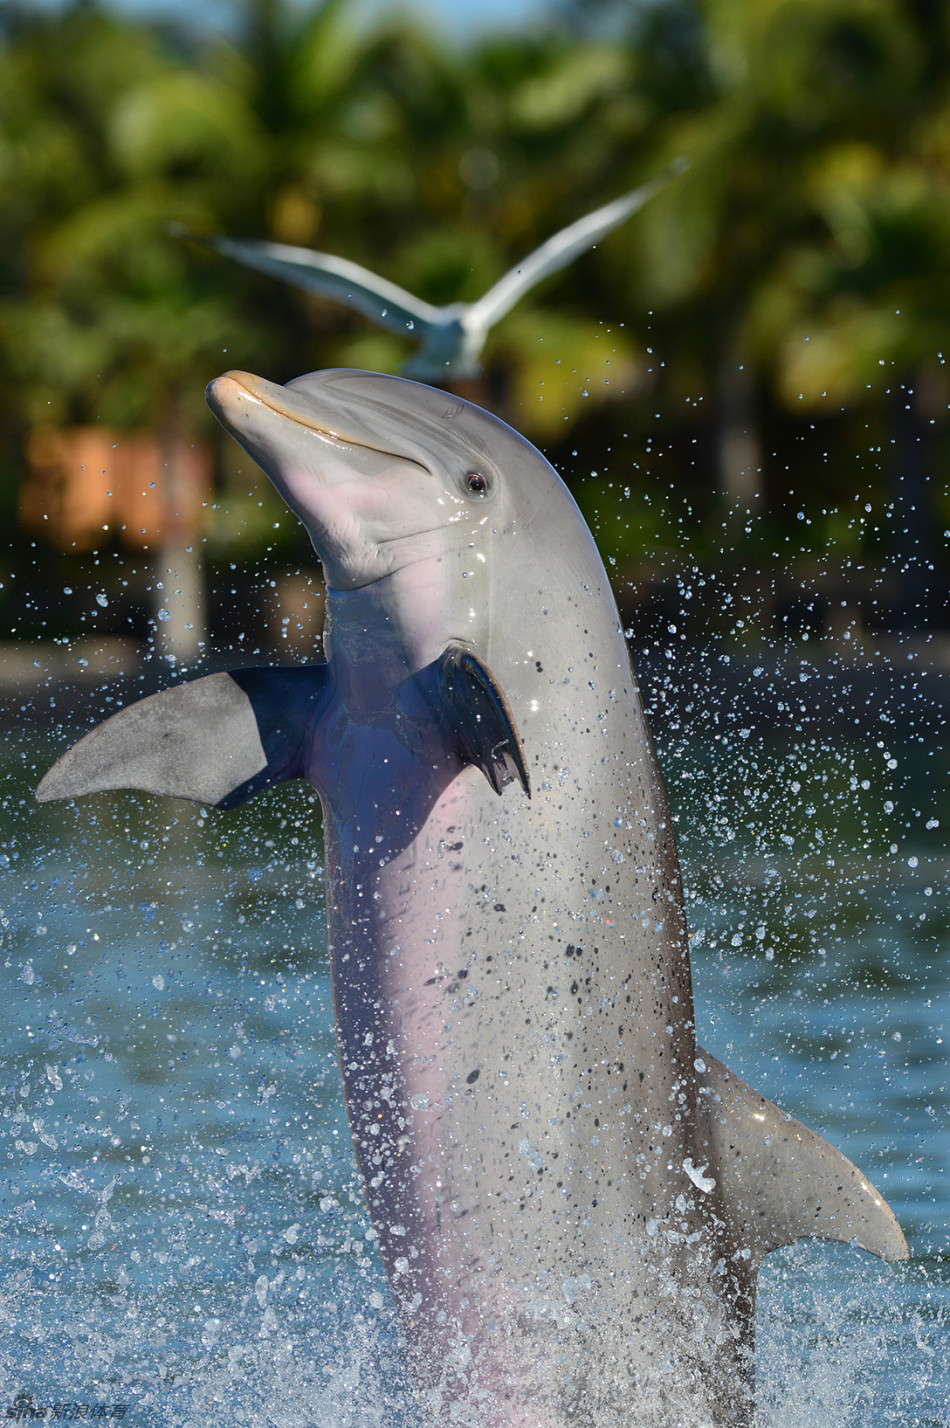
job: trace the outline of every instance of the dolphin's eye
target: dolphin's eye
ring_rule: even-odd
[[[478,472],[468,472],[466,479],[467,489],[474,494],[480,495],[485,494],[488,488],[488,483],[484,475]]]

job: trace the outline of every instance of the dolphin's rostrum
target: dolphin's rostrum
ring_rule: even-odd
[[[230,807],[274,781],[303,776],[319,791],[324,813],[332,973],[341,1065],[357,1157],[406,1341],[423,1421],[493,1428],[695,1428],[751,1421],[753,1288],[763,1255],[806,1234],[851,1241],[891,1260],[908,1252],[894,1215],[864,1176],[826,1142],[751,1090],[696,1044],[680,876],[666,801],[608,580],[591,537],[564,484],[537,451],[497,418],[450,395],[400,379],[337,369],[278,386],[241,372],[212,382],[208,398],[218,418],[262,466],[309,531],[328,578],[327,665],[215,674],[134,704],[91,732],[53,767],[37,790],[41,801],[126,786]]]

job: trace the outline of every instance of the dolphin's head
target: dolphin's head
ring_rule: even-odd
[[[208,385],[207,398],[214,414],[263,469],[308,530],[332,589],[353,590],[422,562],[485,561],[491,540],[529,523],[561,483],[543,457],[517,433],[489,413],[447,393],[399,378],[349,369],[332,369],[303,376],[281,386],[243,372],[228,372]]]

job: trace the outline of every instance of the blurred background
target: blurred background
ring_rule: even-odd
[[[0,558],[4,688],[18,697],[50,676],[132,672],[149,653],[188,664],[212,648],[313,655],[321,612],[316,563],[301,529],[203,406],[206,381],[232,365],[281,381],[330,364],[397,372],[414,348],[342,306],[246,270],[177,232],[275,240],[349,257],[435,303],[475,298],[546,236],[687,155],[692,167],[572,268],[535,288],[490,334],[482,399],[543,449],[572,487],[608,558],[625,618],[645,647],[669,635],[758,657],[763,649],[867,662],[946,659],[950,274],[950,8],[940,0],[518,0],[499,6],[440,0],[396,9],[375,0],[248,0],[4,3],[0,10],[0,512],[10,538]]]

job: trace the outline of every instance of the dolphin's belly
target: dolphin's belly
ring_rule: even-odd
[[[658,837],[657,817],[643,818],[643,788],[605,796],[594,772],[578,769],[565,781],[555,765],[540,770],[530,802],[511,789],[499,800],[475,768],[449,776],[438,762],[381,742],[378,729],[344,761],[360,768],[360,795],[343,808],[325,794],[331,946],[341,1061],[353,1134],[381,1246],[407,1335],[424,1324],[423,1380],[463,1350],[481,1358],[483,1376],[517,1398],[556,1402],[554,1364],[574,1386],[598,1378],[621,1394],[682,1352],[692,1333],[684,1319],[684,1266],[704,1262],[696,1246],[708,1233],[704,1201],[683,1166],[693,1156],[692,1018],[684,936],[677,899],[665,895],[669,835]],[[710,1312],[699,1276],[694,1274],[693,1312]],[[640,744],[622,754],[630,769],[644,763]],[[577,1365],[578,1355],[596,1358],[588,1373]]]

